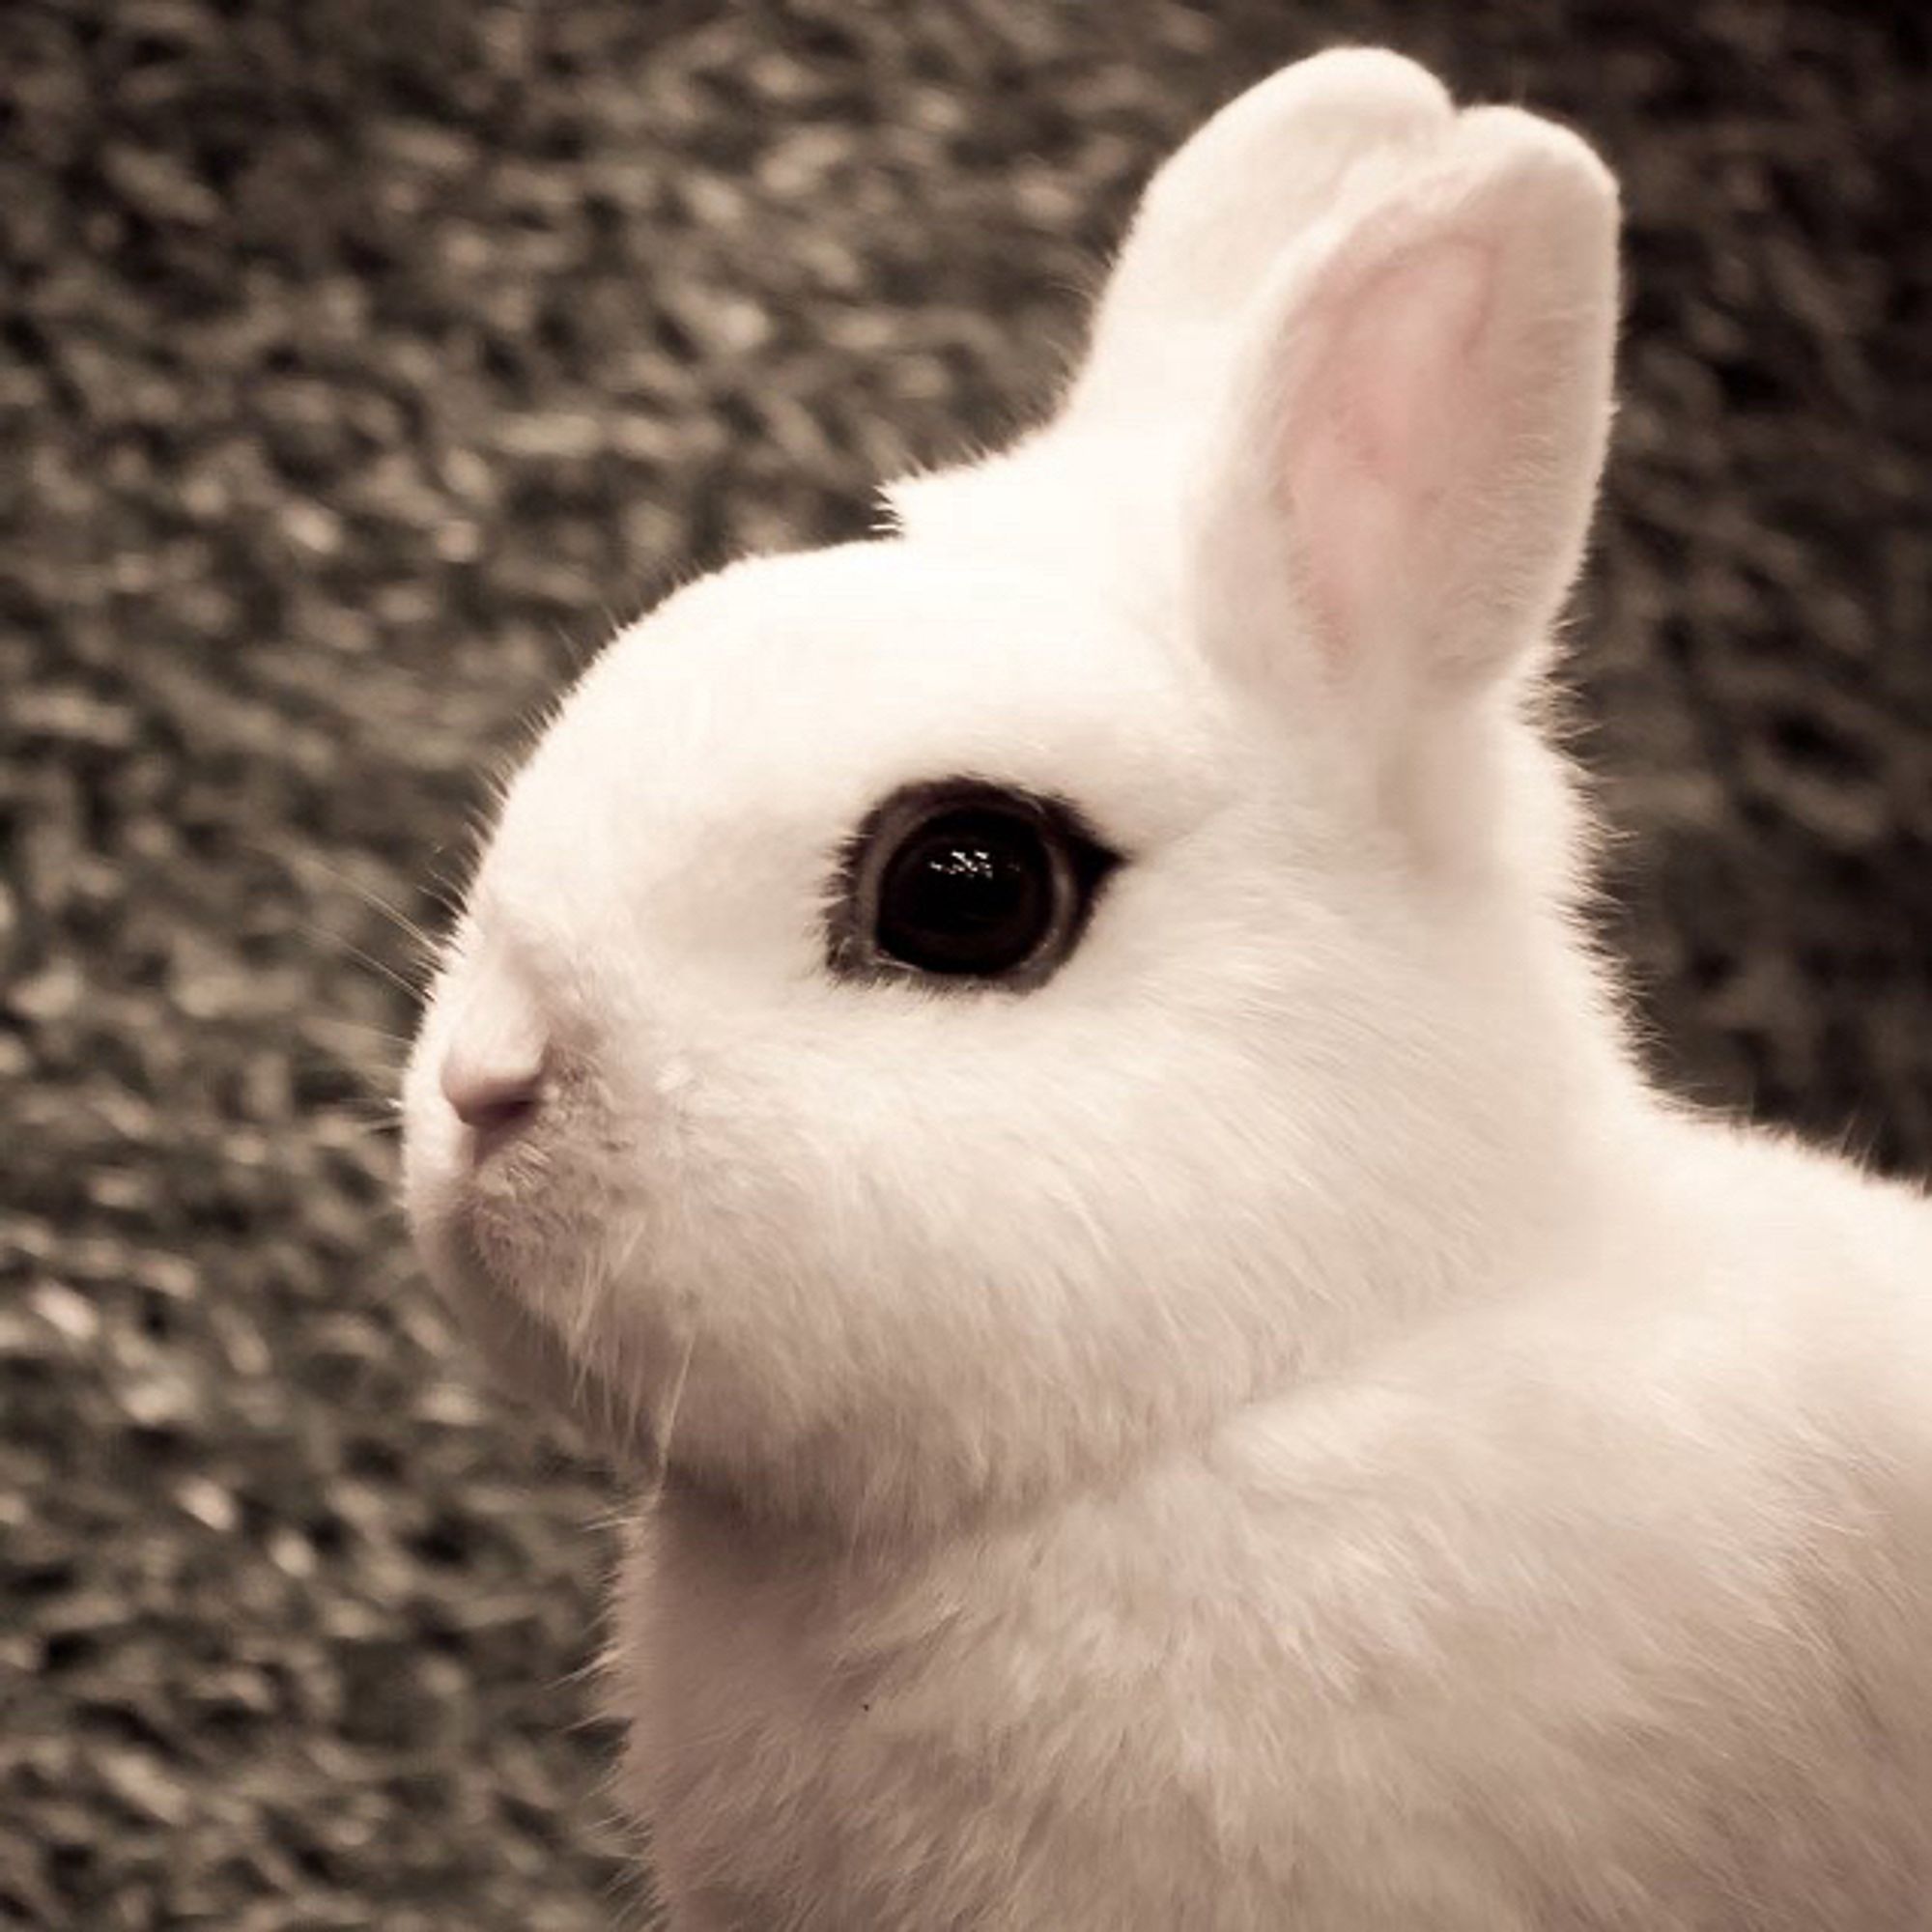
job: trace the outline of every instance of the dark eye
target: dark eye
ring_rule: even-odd
[[[1030,986],[1039,983],[1065,959],[1081,934],[1096,890],[1119,860],[1087,832],[1071,809],[1057,802],[964,780],[897,793],[868,818],[848,857],[844,900],[835,917],[831,963],[842,973],[906,973]]]

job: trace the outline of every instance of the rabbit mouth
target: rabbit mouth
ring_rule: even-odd
[[[596,1172],[595,1149],[586,1152],[558,1136],[543,1136],[497,1151],[457,1177],[445,1200],[445,1211],[460,1268],[484,1275],[497,1291],[526,1301],[535,1315],[567,1332],[582,1324],[584,1303],[606,1300],[621,1256],[627,1259],[639,1243],[625,1232],[640,1221],[640,1203],[622,1201]]]
[[[515,1090],[497,1091],[473,1070],[452,1081],[444,1028],[437,1030],[412,1066],[406,1096],[405,1186],[407,1206],[434,1272],[440,1253],[452,1273],[483,1272],[500,1292],[528,1296],[537,1285],[582,1269],[597,1251],[613,1204],[607,1199],[605,1106],[575,1062],[558,1056]]]
[[[478,1221],[458,1212],[437,1234],[431,1268],[441,1293],[499,1387],[541,1410],[565,1416],[581,1430],[589,1445],[620,1470],[651,1469],[659,1439],[654,1402],[658,1384],[611,1321],[605,1289],[594,1273],[581,1277],[552,1258],[547,1264],[532,1264],[520,1246],[506,1247],[496,1235],[478,1240]]]
[[[556,1270],[566,1245],[565,1229],[555,1224],[555,1217],[512,1189],[472,1185],[464,1188],[452,1209],[451,1225],[461,1267],[465,1273],[481,1273],[496,1290],[537,1300],[532,1286]]]
[[[584,1248],[576,1179],[551,1123],[497,1145],[456,1122],[443,1108],[428,1102],[412,1109],[405,1141],[405,1204],[425,1266],[444,1297],[460,1306],[479,1282],[494,1295],[527,1304],[535,1313],[538,1284],[570,1271],[573,1253]]]

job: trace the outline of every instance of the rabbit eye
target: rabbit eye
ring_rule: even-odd
[[[999,810],[970,808],[939,815],[920,828],[894,851],[881,875],[875,937],[882,952],[924,972],[999,976],[1034,956],[1054,922],[1057,879],[1053,852],[1037,825]]]
[[[1054,801],[967,781],[897,793],[870,816],[856,839],[845,869],[849,887],[836,921],[830,959],[843,975],[909,974],[1024,986],[1037,985],[1063,962],[1078,940],[1100,884],[1119,861],[1086,831],[1070,808]]]

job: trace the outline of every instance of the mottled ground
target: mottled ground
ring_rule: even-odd
[[[1931,170],[1927,37],[1913,9],[1762,0],[1186,6],[1175,0],[971,0],[778,7],[407,0],[6,0],[0,20],[0,1923],[48,1928],[580,1932],[639,1912],[599,1788],[611,1739],[583,1719],[610,1495],[570,1448],[487,1400],[404,1251],[380,1099],[411,1019],[409,919],[433,926],[487,784],[555,681],[666,577],[730,550],[857,529],[873,476],[999,431],[1048,393],[1097,266],[1151,161],[1208,107],[1284,59],[1336,40],[1389,40],[1435,62],[1466,93],[1531,100],[1587,128],[1627,180],[1632,215],[1628,401],[1577,663],[1591,749],[1620,824],[1619,916],[1672,1079],[1908,1164],[1932,1161],[1932,547],[1926,540]]]

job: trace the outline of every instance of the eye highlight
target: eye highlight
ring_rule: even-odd
[[[1064,802],[963,778],[911,786],[891,796],[867,817],[848,846],[831,922],[829,964],[840,978],[914,977],[1023,990],[1040,984],[1064,962],[1079,940],[1100,887],[1121,860],[1092,834],[1074,810]]]

